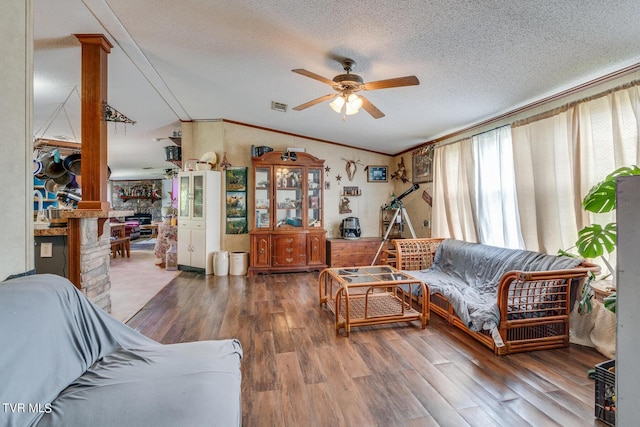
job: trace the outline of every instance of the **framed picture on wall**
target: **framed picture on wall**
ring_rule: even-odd
[[[228,167],[225,172],[226,174],[226,191],[247,191],[247,167]]]
[[[246,192],[227,192],[226,209],[227,214],[227,218],[243,218],[247,216],[246,207],[247,206],[246,199]]]
[[[388,167],[381,165],[367,165],[367,182],[388,182]]]
[[[226,234],[243,234],[247,233],[248,227],[246,218],[228,218],[226,224]]]
[[[433,182],[433,161],[434,145],[432,144],[414,151],[412,155],[412,171],[413,183]]]
[[[228,167],[225,172],[226,186],[226,234],[243,234],[248,232],[247,221],[247,167]],[[269,200],[263,200],[256,205],[260,207],[263,203],[267,209]]]

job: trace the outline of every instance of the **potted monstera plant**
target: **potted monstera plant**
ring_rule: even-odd
[[[582,258],[595,258],[600,257],[609,270],[610,274],[615,278],[614,270],[604,255],[615,250],[617,239],[617,230],[615,221],[605,225],[595,224],[588,225],[578,232],[578,239],[576,243],[576,249]],[[619,168],[606,176],[604,180],[593,186],[583,200],[582,204],[585,210],[598,214],[610,212],[616,208],[616,179],[621,176],[640,175],[640,168],[635,165]],[[615,292],[604,299],[604,306],[615,313],[617,298]],[[588,281],[584,290],[581,306],[589,305],[591,290]]]

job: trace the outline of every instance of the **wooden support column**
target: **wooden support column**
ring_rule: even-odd
[[[82,200],[78,204],[78,209],[89,210],[110,210],[110,204],[107,200],[107,160],[107,124],[104,120],[104,107],[107,102],[107,56],[113,47],[103,34],[75,34],[82,45],[81,96],[81,111],[82,159],[81,164],[82,186]]]
[[[68,279],[79,289],[81,289],[80,253],[81,242],[80,229],[80,218],[68,218],[68,252],[70,260],[68,274]]]

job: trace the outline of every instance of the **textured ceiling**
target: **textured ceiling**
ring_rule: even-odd
[[[123,0],[39,0],[34,2],[35,34],[34,136],[80,138],[78,95],[72,94],[63,113],[52,115],[80,81],[80,47],[73,33],[105,33],[115,47],[109,57],[109,104],[138,122],[135,126],[109,127],[109,162],[116,178],[151,175],[167,168],[161,142],[152,139],[168,136],[181,120],[228,119],[389,154],[393,154],[608,73],[640,62],[640,3],[636,0],[604,1],[600,0],[474,1],[463,0],[357,1],[302,0],[298,1],[256,0],[213,1],[209,0],[157,0],[152,2]],[[355,60],[354,72],[366,82],[416,74],[421,85],[363,92],[387,116],[376,120],[363,111],[344,120],[324,103],[296,112],[292,107],[333,92],[332,87],[290,71],[300,67],[330,79],[343,71],[337,59],[345,56]],[[288,104],[287,113],[270,110],[271,100]]]

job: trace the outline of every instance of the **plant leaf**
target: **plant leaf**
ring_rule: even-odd
[[[598,224],[593,224],[582,229],[578,234],[578,238],[576,245],[578,251],[583,258],[593,258],[604,255],[605,250],[610,254],[615,248],[617,233],[616,223],[609,223],[604,228]]]
[[[605,179],[594,186],[590,190],[584,198],[582,203],[585,210],[595,213],[604,213],[612,211],[616,206],[616,179],[621,176],[640,175],[640,168],[635,165],[620,168],[605,177]]]
[[[640,175],[640,167],[636,165],[630,165],[632,166],[627,166],[619,168],[608,175],[604,180],[609,180],[613,179],[614,180],[620,176],[625,176]]]
[[[585,282],[583,286],[581,299],[579,300],[578,307],[578,313],[582,315],[592,312],[592,307],[591,300],[594,296],[594,292],[590,284],[592,277],[590,276]]]
[[[583,199],[583,206],[585,210],[596,213],[602,213],[609,212],[615,208],[616,187],[615,180],[605,180],[595,185]]]
[[[617,293],[613,293],[603,299],[604,306],[608,309],[614,313],[616,313],[617,303]]]

